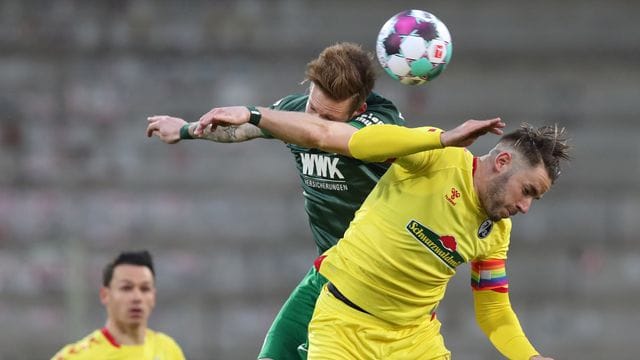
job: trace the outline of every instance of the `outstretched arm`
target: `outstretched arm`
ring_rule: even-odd
[[[451,146],[456,147],[462,147],[469,146],[480,136],[489,132],[500,135],[505,125],[499,117],[488,120],[468,120],[452,130],[444,131],[431,127],[413,128],[407,128],[390,125],[375,125],[364,128],[354,134],[349,141],[349,149],[355,158],[371,161],[383,161],[390,158],[394,158],[434,149]]]
[[[506,124],[499,118],[484,120],[469,120],[454,129],[445,132],[435,131],[425,128],[406,128],[394,125],[372,125],[359,130],[345,123],[324,120],[314,115],[302,113],[280,111],[263,108],[258,108],[263,115],[258,125],[283,141],[307,147],[320,149],[370,161],[379,161],[445,146],[455,146],[462,147],[470,145],[480,136],[489,132],[500,135]],[[250,112],[245,106],[230,107],[213,109],[202,117],[194,131],[198,136],[209,126],[215,128],[220,125],[226,126],[247,123],[250,118]]]
[[[358,129],[343,122],[325,120],[315,115],[299,112],[281,111],[260,107],[261,117],[259,127],[267,131],[274,137],[286,142],[309,148],[315,148],[350,156],[348,148],[348,142],[352,134]],[[210,127],[215,129],[219,126],[231,126],[244,124],[249,121],[250,113],[245,106],[234,106],[213,109],[201,117],[194,132],[197,136]]]
[[[249,124],[243,124],[236,126],[221,126],[216,128],[212,131],[210,127],[205,129],[200,135],[195,135],[194,130],[198,123],[188,123],[183,119],[164,115],[147,117],[148,125],[146,131],[147,137],[157,136],[162,141],[169,144],[173,144],[178,142],[182,139],[180,133],[182,127],[188,124],[188,135],[195,139],[203,139],[218,142],[228,143],[245,141],[265,136],[257,126]]]

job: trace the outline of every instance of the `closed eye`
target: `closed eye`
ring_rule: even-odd
[[[541,195],[539,195],[539,193],[534,187],[530,186],[525,186],[523,189],[523,195],[525,196],[532,197],[537,200],[541,199]]]
[[[311,114],[314,114],[323,119],[331,121],[337,121],[337,120],[334,116],[325,114],[322,114],[318,112],[311,102],[309,102],[309,110]]]

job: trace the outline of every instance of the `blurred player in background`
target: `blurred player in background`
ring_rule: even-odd
[[[375,82],[376,66],[371,55],[354,43],[338,43],[323,50],[318,57],[307,64],[306,79],[309,83],[308,95],[289,95],[276,102],[270,108],[292,112],[294,117],[303,113],[312,114],[321,121],[343,123],[342,131],[350,133],[372,124],[403,124],[404,120],[392,102],[372,92]],[[323,146],[323,138],[307,137],[303,143],[292,144],[284,140],[295,159],[305,197],[305,206],[314,240],[320,254],[330,248],[342,237],[355,212],[390,165],[386,163],[360,161],[344,155],[317,150]],[[326,280],[312,267],[293,292],[280,311],[267,334],[259,358],[283,360],[306,358],[307,327],[317,298]],[[250,123],[227,127],[205,128],[198,134],[193,133],[199,122],[188,123],[182,119],[166,116],[155,116],[148,119],[147,136],[157,136],[164,142],[172,144],[184,139],[193,138],[232,143],[261,138],[273,138],[269,133]],[[216,108],[201,117],[211,120]]]
[[[525,124],[518,130],[504,136],[488,154],[477,158],[464,148],[486,132],[501,134],[504,123],[499,119],[480,121],[470,120],[447,133],[432,127],[411,129],[388,125],[372,126],[350,134],[341,130],[342,124],[322,122],[312,117],[302,119],[268,109],[255,109],[260,115],[260,126],[278,137],[292,141],[325,134],[326,141],[322,148],[365,161],[395,160],[356,215],[341,241],[316,260],[318,271],[331,281],[322,289],[309,329],[309,359],[451,359],[440,332],[440,323],[436,317],[436,309],[457,266],[470,261],[472,270],[472,285],[477,323],[496,348],[509,359],[544,359],[526,337],[509,302],[506,261],[511,229],[511,216],[528,212],[533,200],[541,198],[560,174],[560,161],[570,159],[564,129],[548,126],[535,129]],[[244,106],[217,109],[213,120],[201,121],[200,127],[236,124],[248,121],[252,115]]]
[[[107,311],[107,320],[104,327],[93,332],[78,342],[65,346],[51,360],[63,360],[67,359],[78,360],[112,360],[183,360],[184,356],[178,344],[170,337],[162,333],[153,331],[147,327],[149,317],[154,307],[156,293],[154,268],[151,255],[146,251],[139,252],[123,252],[105,267],[103,274],[103,285],[100,291],[100,299]]]

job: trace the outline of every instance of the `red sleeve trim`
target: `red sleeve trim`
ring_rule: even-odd
[[[322,261],[326,258],[327,255],[322,255],[315,259],[314,264],[315,269],[319,272]]]

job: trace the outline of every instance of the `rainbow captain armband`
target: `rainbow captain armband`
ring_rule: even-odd
[[[488,259],[490,260],[471,261],[471,287],[475,290],[491,290],[504,293],[508,292],[508,278],[506,274],[506,261],[503,259]]]

